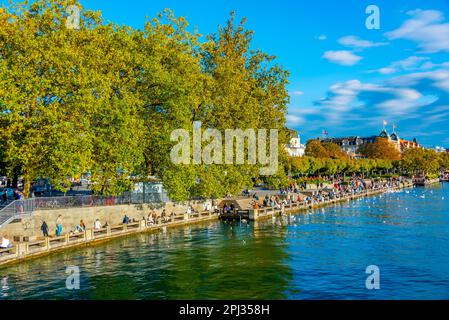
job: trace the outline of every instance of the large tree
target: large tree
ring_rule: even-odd
[[[305,154],[310,157],[319,158],[327,158],[329,157],[329,153],[320,141],[316,139],[313,139],[308,141],[306,145]]]
[[[175,143],[169,139],[173,129],[185,129],[192,133],[193,121],[202,121],[203,128],[226,129],[279,129],[280,166],[277,174],[269,180],[274,184],[285,180],[284,164],[287,156],[283,147],[287,141],[285,118],[288,96],[286,88],[288,73],[274,62],[274,57],[252,49],[253,32],[245,29],[243,21],[237,25],[233,13],[225,26],[200,43],[199,35],[188,33],[185,19],[176,17],[169,11],[146,23],[143,31],[104,22],[99,13],[85,10],[73,0],[37,0],[30,4],[26,2],[1,8],[0,13],[0,139],[4,144],[1,153],[2,168],[11,176],[22,176],[25,181],[24,193],[28,193],[31,181],[39,177],[47,177],[61,190],[68,186],[68,178],[90,173],[94,191],[104,194],[118,194],[131,188],[131,177],[137,175],[143,178],[149,175],[156,175],[162,178],[174,200],[184,200],[197,196],[205,197],[236,193],[259,177],[259,164],[228,165],[218,164],[178,165],[170,161],[170,151]],[[66,22],[73,11],[67,10],[71,5],[80,9],[79,24],[76,28]]]
[[[385,138],[377,138],[375,142],[366,144],[359,150],[360,153],[371,159],[380,159],[393,160],[397,160],[401,159],[401,154],[397,147],[389,140]]]

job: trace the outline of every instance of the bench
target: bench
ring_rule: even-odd
[[[33,241],[28,243],[28,248],[29,252],[41,251],[41,249],[46,247],[47,246],[47,242],[46,239],[41,239],[39,240]]]
[[[174,214],[171,216],[172,218],[173,223],[175,221],[185,220],[184,219],[184,214]]]
[[[17,246],[13,246],[9,248],[0,248],[0,257],[4,256],[8,256],[16,253]]]
[[[124,230],[124,226],[123,224],[121,225],[115,225],[110,227],[111,233],[119,232]]]
[[[78,242],[79,241],[84,240],[85,237],[85,233],[83,232],[77,232],[79,233],[75,233],[69,234],[69,240],[70,242],[74,241]]]
[[[167,216],[162,217],[164,216],[158,216],[156,221],[158,222],[155,224],[161,224],[168,223],[172,221],[172,216],[170,215],[165,215]]]
[[[97,229],[95,230],[94,228],[93,233],[95,238],[100,237],[102,237],[107,236],[108,230],[108,228],[99,228],[101,229]]]
[[[56,246],[64,245],[66,241],[66,237],[65,235],[61,235],[53,238],[49,238],[49,242],[51,247]],[[46,240],[41,240],[44,241]]]
[[[199,218],[200,217],[200,213],[198,212],[194,212],[190,214],[189,217],[190,218],[195,218],[193,217]]]
[[[127,228],[128,230],[132,229],[136,229],[140,228],[140,222],[131,222],[127,224]]]

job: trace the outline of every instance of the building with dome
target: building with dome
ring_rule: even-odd
[[[289,142],[286,146],[286,148],[287,152],[290,157],[301,157],[305,155],[305,148],[306,148],[304,144],[301,144],[301,139],[299,133],[298,135],[296,131],[291,130],[292,136]]]

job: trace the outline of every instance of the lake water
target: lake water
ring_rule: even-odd
[[[426,188],[415,188],[352,201],[283,218],[253,224],[213,222],[123,238],[92,247],[81,248],[37,259],[0,269],[0,299],[449,299],[449,183]],[[365,271],[369,265],[377,265],[380,271],[380,290],[368,290],[364,284],[368,276]],[[78,266],[80,273],[80,290],[66,289],[66,271],[68,266]]]

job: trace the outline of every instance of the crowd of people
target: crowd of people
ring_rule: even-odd
[[[261,202],[256,193],[253,194],[253,200],[252,204],[254,209],[263,208],[270,208],[284,210],[285,206],[289,205],[293,202],[302,203],[306,205],[311,205],[331,200],[344,198],[365,192],[382,189],[387,189],[399,186],[403,181],[403,177],[394,177],[383,180],[366,179],[355,175],[346,180],[339,176],[330,178],[326,177],[322,181],[316,182],[316,188],[311,189],[307,189],[307,183],[303,182],[299,183],[295,182],[291,182],[287,187],[280,189],[279,195],[266,195]]]

